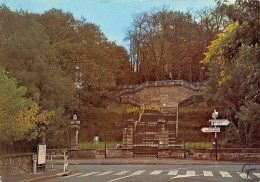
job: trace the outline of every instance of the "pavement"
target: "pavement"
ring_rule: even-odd
[[[28,174],[19,175],[7,177],[2,177],[2,181],[0,180],[2,182],[39,182],[53,179],[58,178],[62,176],[66,176],[71,174],[72,172],[71,170],[67,172],[63,172],[63,170],[59,169],[52,169],[48,168],[44,171],[39,171],[35,174],[32,173]]]
[[[204,160],[182,159],[173,159],[143,158],[111,158],[109,159],[74,159],[68,160],[69,164],[69,166],[72,165],[234,165],[255,164],[260,164],[260,161],[224,161]],[[47,165],[45,171],[40,171],[36,174],[30,173],[32,174],[27,174],[15,176],[7,177],[2,177],[0,181],[3,182],[38,182],[53,179],[72,174],[75,172],[71,170],[69,171],[64,173],[63,170],[59,169],[50,169],[50,165]],[[63,160],[55,160],[53,165],[63,165]],[[49,161],[47,161],[47,164],[49,164]]]

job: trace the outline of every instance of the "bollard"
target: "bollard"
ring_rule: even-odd
[[[33,155],[32,157],[33,163],[33,173],[36,174],[37,172],[37,155]]]

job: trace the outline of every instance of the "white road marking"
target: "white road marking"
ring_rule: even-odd
[[[108,171],[101,173],[94,176],[103,176],[111,173],[115,171]]]
[[[233,177],[227,172],[219,172],[222,176],[223,177]]]
[[[201,176],[203,174],[200,174],[191,176],[187,175],[178,175],[175,177],[170,178],[170,179],[179,178],[185,178],[190,177]]]
[[[144,170],[141,170],[137,171],[127,176],[125,176],[118,178],[108,181],[106,182],[112,182],[122,179],[134,176],[142,174],[142,173],[146,171]]]
[[[99,173],[100,172],[92,172],[88,173],[87,173],[76,177],[84,177],[92,175]]]
[[[137,171],[131,174],[134,175],[139,175],[145,172],[147,170],[141,170]]]
[[[127,173],[128,172],[130,171],[120,171],[120,172],[113,174],[116,175],[122,175]]]
[[[170,172],[166,175],[177,175],[178,171],[176,170],[172,171],[168,171]]]
[[[156,170],[152,172],[151,171],[150,175],[157,175],[161,173],[162,172],[164,171],[162,170]]]
[[[195,176],[195,171],[187,171],[186,174],[188,176]]]
[[[213,173],[210,171],[203,171],[205,177],[206,176],[213,176]]]
[[[252,173],[259,178],[260,178],[260,173]]]
[[[61,177],[62,178],[67,178],[80,175],[84,173],[75,173],[75,174]]]
[[[237,174],[238,174],[242,177],[240,178],[247,179],[252,179],[249,175],[248,177],[246,173],[237,172]]]

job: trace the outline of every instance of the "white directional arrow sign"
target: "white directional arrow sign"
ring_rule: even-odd
[[[203,132],[220,132],[220,127],[204,127],[200,130]]]
[[[208,120],[210,121],[212,126],[226,126],[230,124],[230,122],[226,119],[216,119],[212,120]]]

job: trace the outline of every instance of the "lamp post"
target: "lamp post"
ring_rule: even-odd
[[[73,120],[71,121],[71,125],[70,127],[72,128],[72,132],[71,145],[71,149],[76,149],[77,151],[78,147],[78,135],[80,127],[79,124],[80,126],[80,121],[77,120],[77,116],[75,113],[73,116]]]

